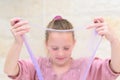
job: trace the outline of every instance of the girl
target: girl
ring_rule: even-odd
[[[75,44],[75,41],[74,32],[64,32],[46,31],[46,40],[45,42],[49,57],[47,58],[41,58],[41,57],[37,59],[39,66],[39,67],[41,70],[44,80],[82,80],[83,74],[86,67],[85,67],[88,61],[88,59],[82,59],[73,60],[75,59],[71,58],[71,54]],[[119,76],[120,72],[120,41],[116,36],[108,27],[105,23],[103,19],[104,18],[97,18],[92,22],[95,22],[91,25],[88,25],[88,29],[95,28],[95,29],[99,35],[104,36],[105,36],[108,41],[110,42],[111,46],[111,59],[102,60],[98,58],[95,58],[91,66],[86,80],[114,80]],[[28,32],[29,32],[30,28],[27,21],[22,20],[18,18],[15,18],[11,20],[11,25],[12,29],[11,30],[15,38],[15,39],[6,59],[5,65],[4,67],[4,71],[11,79],[16,80],[38,80],[37,74],[31,61],[19,60],[19,57],[23,42],[22,36]],[[56,17],[48,24],[48,28],[56,29],[58,30],[62,30],[73,29],[73,27],[71,23],[65,19],[64,19],[60,17]]]

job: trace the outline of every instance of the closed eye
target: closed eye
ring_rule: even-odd
[[[57,46],[56,48],[51,48],[54,50],[58,50]]]
[[[64,46],[64,50],[69,50],[69,48],[65,47]]]

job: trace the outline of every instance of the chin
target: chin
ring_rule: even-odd
[[[57,66],[65,66],[65,63],[56,63]]]
[[[63,61],[56,61],[56,63],[58,66],[62,66],[66,65],[69,61],[70,60],[67,60]]]

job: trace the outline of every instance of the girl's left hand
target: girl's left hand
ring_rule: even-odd
[[[103,36],[107,37],[105,38],[111,42],[114,38],[114,34],[110,28],[111,27],[107,27],[109,26],[107,25],[102,17],[98,17],[100,18],[95,18],[93,22],[95,22],[93,24],[89,25],[88,25],[87,29],[95,28],[96,32],[100,35]]]

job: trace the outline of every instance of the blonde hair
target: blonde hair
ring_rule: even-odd
[[[62,30],[66,30],[73,29],[73,27],[71,23],[65,19],[61,18],[63,17],[58,16],[56,17],[51,21],[50,22],[47,27],[47,28],[51,29]],[[49,36],[50,31],[47,31],[46,29],[46,36],[45,34],[46,38],[45,40],[47,41]],[[74,32],[72,30],[71,34],[72,32],[73,38],[74,40]]]

